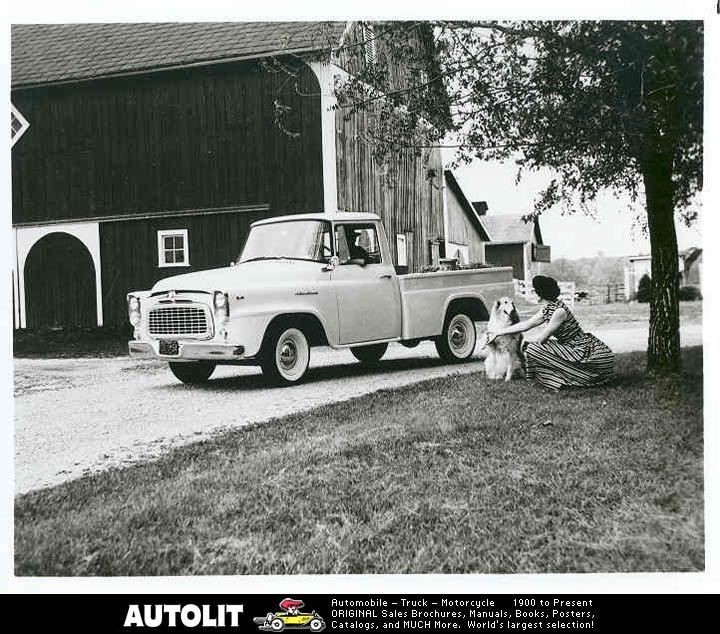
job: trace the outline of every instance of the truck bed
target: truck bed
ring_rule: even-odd
[[[447,306],[454,298],[471,296],[480,300],[486,308],[488,317],[492,302],[503,296],[513,297],[514,293],[512,267],[493,267],[489,268],[407,274],[398,276],[402,306],[402,339],[411,339],[437,336],[441,331]]]

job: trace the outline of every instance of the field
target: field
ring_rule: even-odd
[[[523,382],[491,384],[480,374],[452,376],[372,394],[232,432],[172,451],[154,462],[110,471],[15,498],[15,573],[20,576],[353,573],[512,573],[646,571],[695,571],[704,569],[702,349],[684,349],[683,374],[675,379],[646,377],[642,352],[618,355],[619,382],[601,389],[553,394]]]

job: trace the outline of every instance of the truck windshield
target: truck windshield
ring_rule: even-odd
[[[329,222],[318,220],[298,220],[259,225],[252,228],[248,236],[245,246],[239,259],[239,263],[255,260],[272,259],[294,259],[327,262],[332,254],[330,224]]]

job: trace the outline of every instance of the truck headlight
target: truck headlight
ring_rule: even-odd
[[[135,327],[137,327],[141,320],[141,316],[140,301],[138,297],[129,294],[128,299],[128,315],[130,323]]]
[[[220,291],[215,291],[213,298],[213,303],[215,311],[218,315],[225,318],[229,317],[229,302],[227,293]]]

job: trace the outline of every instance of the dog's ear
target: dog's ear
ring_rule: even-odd
[[[514,306],[509,316],[512,324],[516,324],[520,322],[520,318],[516,308]]]

